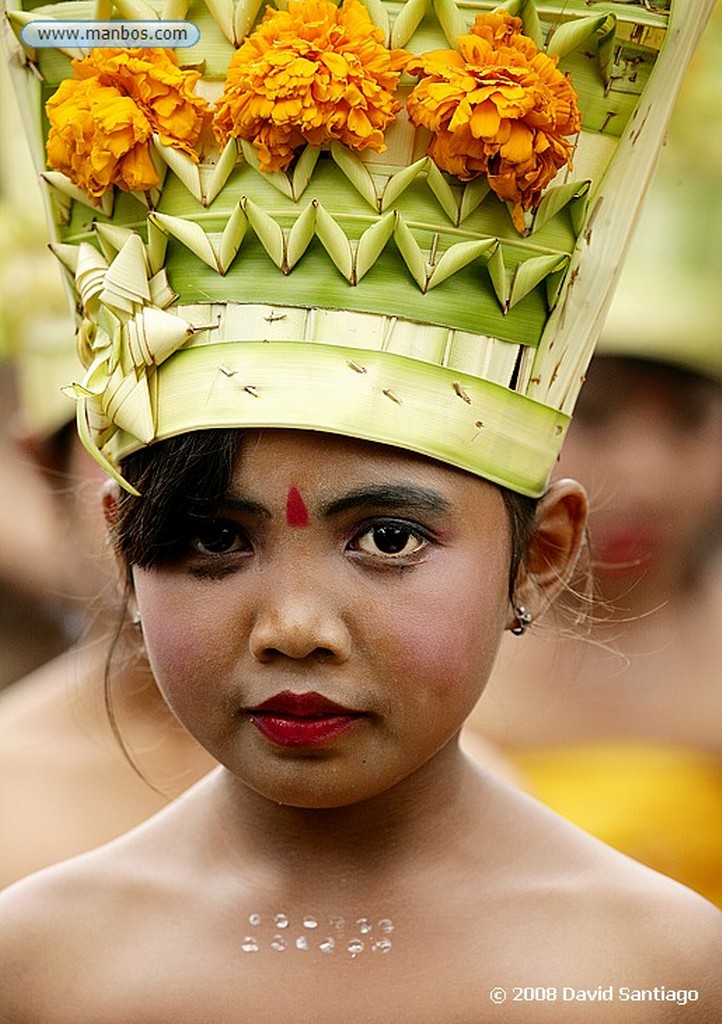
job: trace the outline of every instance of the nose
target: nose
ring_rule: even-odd
[[[620,493],[625,495],[627,503],[652,508],[659,506],[668,491],[664,483],[679,476],[680,467],[680,453],[679,438],[670,435],[663,424],[653,430],[648,422],[638,418],[640,422],[629,424],[624,440],[619,441],[615,450],[614,476],[618,483]]]
[[[315,579],[302,580],[287,576],[285,578],[271,582],[259,604],[249,638],[250,653],[258,663],[268,663],[284,658],[300,661],[307,660],[340,664],[349,658],[351,647],[350,634],[339,607],[339,595],[327,595]]]

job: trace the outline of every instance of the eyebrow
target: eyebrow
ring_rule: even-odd
[[[449,514],[452,510],[452,504],[437,491],[414,485],[407,484],[393,485],[380,484],[356,489],[323,505],[321,511],[325,516],[330,517],[361,507],[381,509],[392,507],[397,509],[425,514],[438,515]]]
[[[222,498],[218,505],[219,509],[248,514],[260,517],[266,519],[272,519],[272,513],[263,505],[257,502],[247,499],[235,494],[227,493]]]
[[[448,515],[453,509],[452,504],[438,492],[432,489],[410,484],[379,484],[355,489],[322,505],[320,510],[322,515],[329,518],[357,508],[386,509],[393,508],[404,511],[430,515]],[[219,509],[248,514],[266,519],[273,519],[273,513],[262,504],[233,493],[226,493],[219,503]]]

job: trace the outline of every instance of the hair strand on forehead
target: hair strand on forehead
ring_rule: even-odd
[[[113,532],[114,545],[129,569],[133,565],[148,568],[165,560],[183,536],[183,532],[189,518],[209,515],[218,507],[230,484],[234,461],[241,435],[240,431],[234,429],[199,431],[174,437],[131,455],[123,463],[123,475],[140,493],[140,498],[123,491],[119,495],[117,520]]]
[[[141,493],[139,498],[122,491],[119,497],[117,519],[113,532],[114,544],[127,565],[149,568],[171,556],[175,546],[181,539],[189,518],[212,514],[228,491],[237,450],[242,434],[238,429],[200,431],[169,439],[131,455],[123,463],[123,476]],[[538,500],[500,487],[509,522],[511,555],[509,573],[509,595],[511,599],[528,544],[533,532]]]

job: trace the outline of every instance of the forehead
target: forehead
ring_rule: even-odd
[[[605,355],[596,357],[590,367],[587,380],[578,400],[578,408],[583,413],[586,408],[602,401],[613,407],[632,405],[644,399],[655,399],[675,407],[681,407],[685,404],[711,403],[722,400],[722,383],[694,372],[669,364],[633,357]]]
[[[497,487],[474,475],[406,450],[338,435],[306,431],[271,429],[245,432],[241,439],[233,470],[232,487],[267,499],[272,498],[285,506],[291,497],[297,508],[299,496],[305,505],[337,496],[340,492],[363,486],[403,482],[436,490],[453,503],[478,502],[501,503],[501,495]]]

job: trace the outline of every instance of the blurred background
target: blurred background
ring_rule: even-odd
[[[60,393],[59,382],[71,368],[74,349],[73,327],[57,263],[47,248],[47,233],[41,199],[4,57],[0,70],[0,216],[3,243],[0,249],[0,472],[3,483],[0,504],[0,687],[6,686],[63,649],[77,637],[81,612],[71,599],[62,564],[62,532],[47,483],[23,445],[31,434],[49,437],[73,416],[72,403]]]

